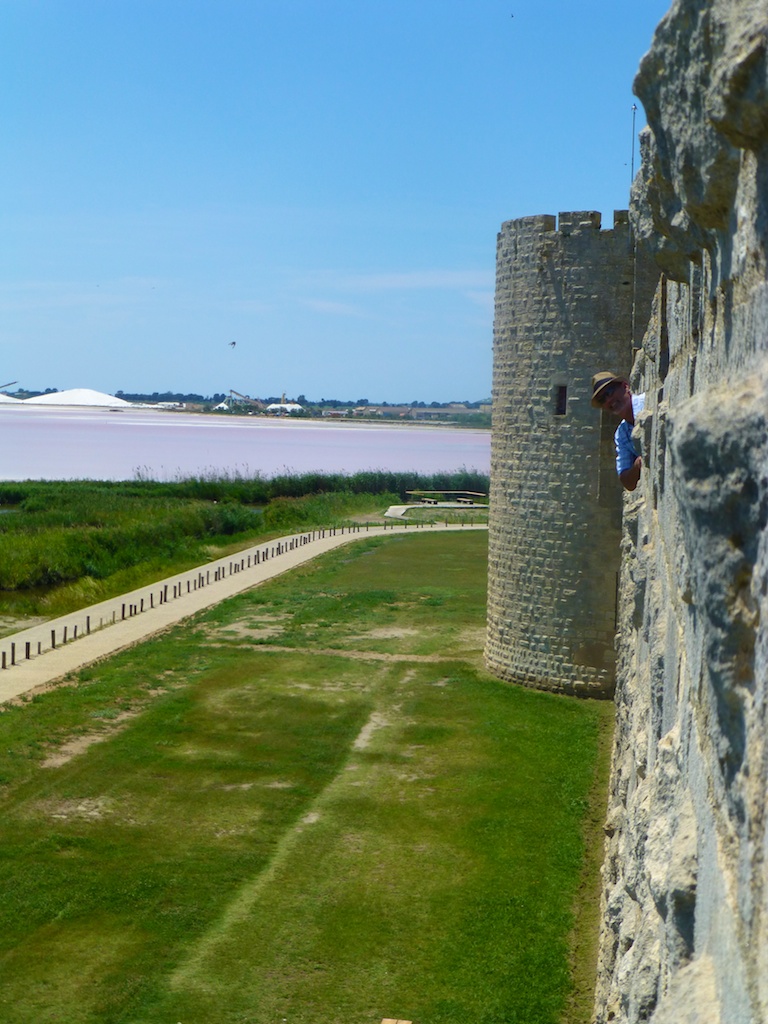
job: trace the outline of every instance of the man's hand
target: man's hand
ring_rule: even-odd
[[[642,459],[639,455],[635,460],[632,467],[619,474],[619,478],[624,488],[629,491],[635,490],[640,477],[642,466]]]

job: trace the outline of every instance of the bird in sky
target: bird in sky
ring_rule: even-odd
[[[236,343],[237,342],[233,341],[229,343],[229,346],[232,348],[236,347]]]

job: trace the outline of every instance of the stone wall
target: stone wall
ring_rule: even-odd
[[[635,86],[650,123],[642,138],[643,163],[633,193],[633,219],[638,234],[664,274],[632,380],[648,396],[638,427],[645,464],[638,491],[625,499],[619,627],[616,736],[609,803],[596,1021],[665,1024],[757,1024],[768,1020],[768,375],[768,10],[765,0],[677,0],[657,30],[651,51],[642,62]]]
[[[612,230],[601,230],[601,214],[590,211],[547,216],[534,216],[506,222],[498,235],[490,498],[487,666],[501,678],[560,692],[612,696],[615,676],[615,637],[622,490],[616,478],[612,435],[616,425],[590,406],[592,373],[605,369],[628,374],[634,345],[642,337],[659,271],[648,257],[636,261],[626,211],[616,212]]]

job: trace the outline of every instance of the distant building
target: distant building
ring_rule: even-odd
[[[298,413],[302,412],[303,408],[300,404],[291,402],[281,402],[279,403],[272,403],[266,407],[266,412],[275,415],[280,415]]]

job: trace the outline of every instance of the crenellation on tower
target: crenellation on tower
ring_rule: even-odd
[[[518,233],[535,233],[551,231],[553,232],[557,230],[557,216],[546,214],[529,216],[508,221],[502,224],[499,237],[505,235],[508,231],[513,229]]]
[[[601,213],[596,211],[570,211],[566,212],[560,212],[558,216],[558,230],[563,234],[568,235],[574,232],[582,230],[594,230],[598,231],[601,229],[602,217]]]

